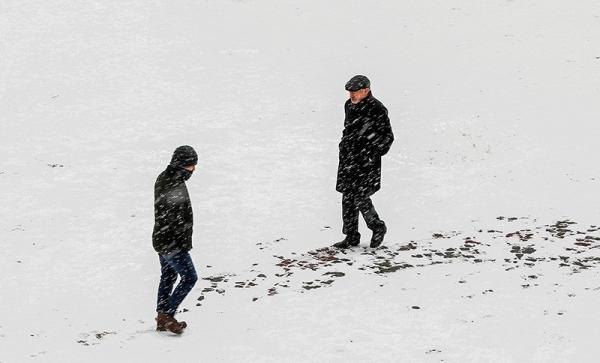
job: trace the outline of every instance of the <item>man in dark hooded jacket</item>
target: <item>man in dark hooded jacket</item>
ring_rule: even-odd
[[[178,307],[193,287],[198,279],[194,265],[189,253],[192,247],[193,215],[192,207],[185,181],[190,178],[198,161],[198,157],[194,149],[190,146],[180,146],[174,152],[170,163],[165,170],[157,178],[154,189],[154,206],[155,222],[152,236],[153,246],[159,257],[161,268],[161,276],[158,290],[157,309],[157,330],[162,331],[168,330],[177,334],[181,334],[187,325],[185,321],[178,322],[174,317]],[[179,274],[181,282],[172,290]]]
[[[373,233],[369,247],[378,247],[382,242],[387,229],[385,224],[379,217],[370,198],[381,186],[381,157],[388,152],[394,139],[387,110],[381,102],[374,98],[371,92],[369,79],[362,75],[357,75],[348,81],[345,88],[349,93],[350,98],[345,103],[345,117],[343,134],[339,146],[339,161],[336,190],[343,194],[342,201],[343,232],[346,236],[344,240],[333,245],[339,248],[345,248],[360,245],[360,234],[358,230],[358,223],[359,211],[363,216],[367,225]]]

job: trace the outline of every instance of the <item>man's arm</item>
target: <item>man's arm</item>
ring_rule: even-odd
[[[175,235],[179,235],[185,232],[186,218],[184,213],[184,209],[186,201],[185,195],[180,186],[178,186],[161,192],[155,202],[159,218],[163,221],[163,228],[167,229]]]
[[[374,143],[375,143],[378,155],[381,156],[385,155],[389,150],[394,140],[394,137],[387,109],[382,105],[382,111],[378,117],[378,130],[377,137]]]
[[[365,125],[361,132],[361,136],[367,146],[367,153],[370,155],[379,157],[385,155],[389,150],[394,140],[394,136],[392,130],[387,109],[382,105],[378,105],[373,110],[370,116],[371,122]]]

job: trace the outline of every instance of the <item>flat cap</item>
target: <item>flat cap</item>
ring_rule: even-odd
[[[345,88],[348,91],[354,92],[365,88],[370,88],[370,81],[366,76],[362,75],[357,75],[353,77],[346,83]]]

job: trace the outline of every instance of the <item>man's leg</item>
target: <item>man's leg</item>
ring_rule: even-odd
[[[342,197],[342,205],[343,233],[348,236],[351,236],[359,234],[358,229],[358,224],[359,210],[356,205],[354,197],[348,193],[344,193]]]
[[[166,258],[167,262],[180,276],[180,281],[171,295],[169,299],[169,309],[166,313],[172,316],[174,316],[179,306],[194,286],[198,278],[192,259],[188,252],[181,252]]]
[[[385,223],[379,218],[378,214],[375,209],[370,197],[355,197],[355,203],[358,208],[363,216],[368,227],[373,233],[370,246],[373,247],[378,247],[383,241],[384,236],[387,231]]]
[[[354,202],[354,198],[348,193],[344,193],[342,197],[342,209],[343,229],[342,231],[346,236],[344,240],[334,244],[334,247],[341,248],[346,248],[360,244],[360,234],[358,231],[358,223],[359,211]]]
[[[161,266],[161,277],[158,290],[157,307],[157,315],[156,319],[157,325],[156,329],[159,331],[164,331],[168,330],[177,334],[181,334],[186,326],[186,324],[180,324],[171,316],[167,312],[171,310],[170,303],[170,299],[172,290],[177,278],[177,272],[167,261],[167,256],[158,254]]]
[[[354,199],[354,203],[360,211],[369,229],[373,230],[380,226],[383,222],[379,217],[375,209],[370,197],[363,197],[359,196]]]
[[[165,313],[170,309],[169,303],[169,299],[175,283],[177,279],[177,272],[170,266],[162,255],[159,255],[159,259],[161,267],[161,274],[160,281],[158,289],[157,306],[156,312],[161,313]]]

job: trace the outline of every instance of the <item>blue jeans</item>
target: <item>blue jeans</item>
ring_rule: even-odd
[[[158,289],[157,312],[171,315],[175,314],[179,306],[194,286],[198,278],[196,272],[192,259],[188,252],[179,251],[174,253],[164,254],[159,254],[159,258],[161,266],[161,274],[160,283]],[[178,274],[181,278],[179,283],[173,292],[173,287],[177,279]]]

